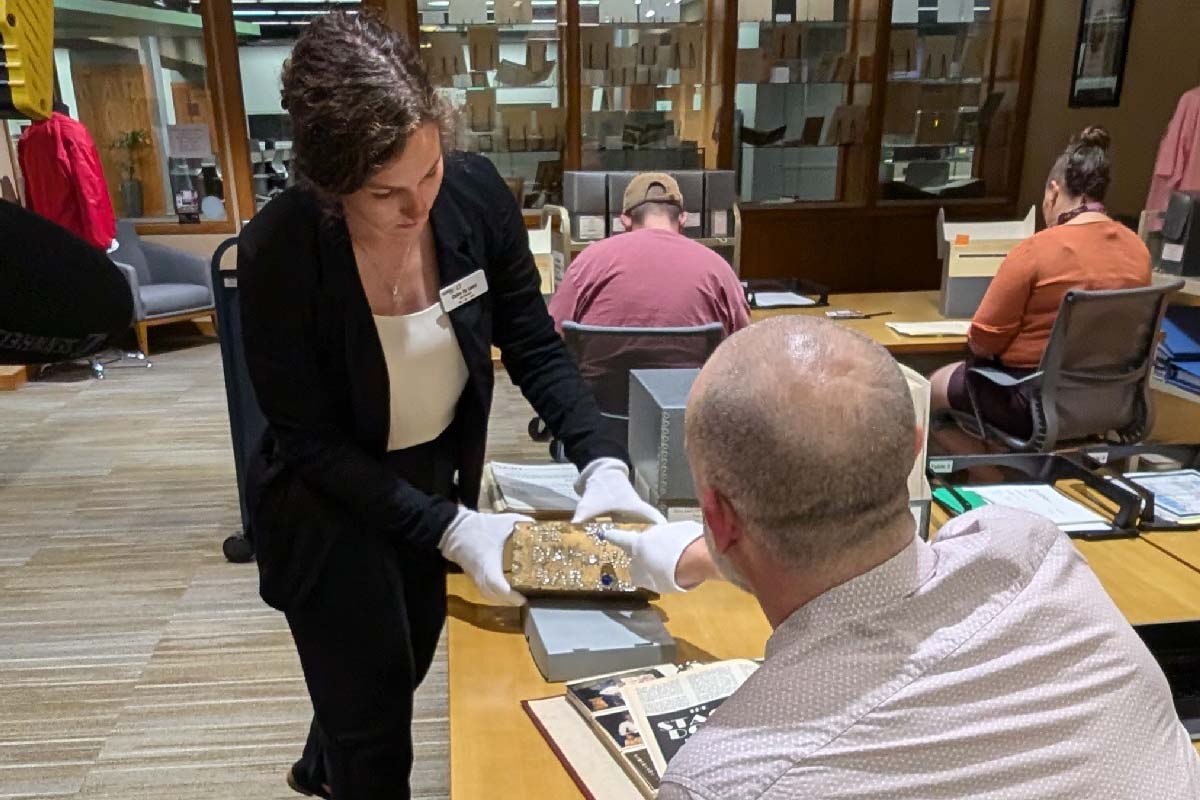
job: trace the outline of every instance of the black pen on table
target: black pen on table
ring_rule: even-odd
[[[880,311],[871,313],[863,314],[861,318],[869,318],[890,315],[894,312],[891,311]]]

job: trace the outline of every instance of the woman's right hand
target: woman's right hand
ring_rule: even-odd
[[[530,517],[512,513],[486,514],[463,508],[446,530],[439,544],[439,548],[444,557],[456,563],[470,576],[486,599],[497,604],[519,606],[525,603],[525,598],[512,589],[505,576],[503,560],[504,547],[517,522],[533,522]]]

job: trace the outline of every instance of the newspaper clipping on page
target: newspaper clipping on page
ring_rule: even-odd
[[[622,689],[628,712],[637,728],[658,775],[664,774],[668,762],[729,696],[734,693],[757,668],[758,664],[749,660],[730,660],[691,668],[672,676],[627,686]]]

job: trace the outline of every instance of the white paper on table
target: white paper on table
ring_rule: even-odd
[[[985,500],[988,504],[1020,509],[1045,517],[1067,532],[1112,529],[1104,517],[1066,496],[1048,484],[1027,484],[1015,483],[978,486],[972,485],[967,488]]]
[[[574,487],[579,475],[578,469],[572,464],[551,464],[527,465],[498,462],[490,462],[491,471],[497,489],[508,511],[520,513],[530,513],[540,511],[567,511],[575,509],[580,499]]]
[[[811,298],[791,292],[754,292],[755,306],[761,308],[792,307],[801,307],[816,306],[816,301]]]
[[[1155,495],[1155,512],[1162,510],[1175,517],[1187,517],[1200,516],[1200,471],[1192,469],[1163,472],[1144,472],[1129,473],[1124,476]]]
[[[966,336],[972,323],[968,320],[945,320],[943,321],[921,322],[888,322],[884,324],[896,333],[905,336],[917,337],[938,336]]]

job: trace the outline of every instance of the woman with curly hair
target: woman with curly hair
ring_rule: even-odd
[[[461,565],[491,603],[521,603],[503,576],[502,550],[519,516],[476,512],[494,379],[490,346],[498,345],[507,371],[581,471],[578,520],[601,515],[663,521],[631,488],[624,444],[604,438],[597,408],[546,311],[521,212],[503,179],[484,157],[450,151],[452,119],[408,43],[371,14],[332,13],[313,23],[297,43],[283,71],[282,96],[294,128],[293,155],[303,182],[274,199],[243,231],[238,248],[245,348],[250,376],[269,426],[248,474],[248,501],[263,598],[287,616],[315,710],[305,754],[287,775],[296,791],[347,800],[408,798],[413,693],[430,666],[446,613],[445,560]]]

